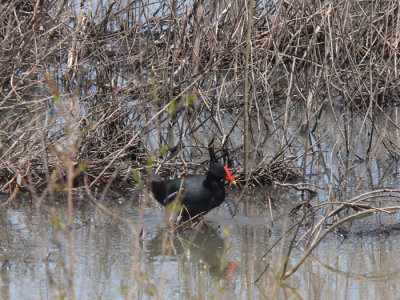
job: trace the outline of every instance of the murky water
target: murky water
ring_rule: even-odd
[[[330,235],[316,248],[313,254],[299,270],[285,282],[279,284],[274,278],[274,274],[284,262],[289,240],[262,257],[291,222],[287,217],[294,204],[295,194],[285,191],[279,199],[273,199],[272,222],[267,201],[260,201],[271,193],[266,189],[256,189],[253,196],[260,200],[240,203],[237,210],[235,201],[239,196],[238,192],[230,191],[229,200],[220,208],[206,215],[208,227],[197,230],[187,229],[170,232],[165,227],[165,212],[152,202],[140,212],[138,203],[133,201],[109,204],[110,211],[105,212],[89,204],[77,205],[73,224],[74,244],[73,252],[69,250],[68,235],[62,226],[66,208],[62,203],[50,206],[44,203],[39,211],[26,201],[12,204],[1,210],[0,255],[1,268],[0,299],[54,299],[68,296],[68,286],[71,252],[74,257],[75,281],[77,299],[149,299],[158,297],[168,299],[236,299],[297,298],[301,295],[307,299],[398,299],[400,292],[400,234],[370,233],[364,230],[362,235],[354,234],[346,238],[336,235]],[[290,259],[290,265],[294,264],[303,254],[301,248],[294,249]],[[142,235],[138,242],[136,238],[143,228]]]
[[[299,155],[305,153],[299,161],[307,187],[317,192],[315,197],[292,188],[275,186],[250,189],[242,198],[242,190],[229,190],[226,202],[205,217],[207,228],[193,229],[181,228],[171,231],[167,225],[166,212],[146,195],[137,196],[127,195],[116,200],[108,199],[103,200],[106,210],[81,199],[76,201],[71,234],[67,228],[66,200],[44,201],[39,208],[24,199],[15,200],[0,208],[0,299],[71,299],[71,286],[75,287],[76,299],[267,299],[400,299],[400,236],[399,213],[375,214],[348,222],[323,240],[295,273],[285,281],[278,280],[283,265],[289,256],[287,269],[293,267],[305,253],[304,240],[287,255],[295,232],[284,233],[301,219],[301,208],[294,217],[290,211],[299,203],[308,199],[314,205],[328,201],[345,201],[354,196],[377,189],[399,188],[399,166],[388,153],[397,151],[395,145],[381,143],[379,133],[369,131],[370,126],[359,115],[343,125],[330,113],[324,113],[316,132],[305,138],[303,134],[291,147],[292,154]],[[390,122],[381,115],[379,119],[392,143],[398,144],[400,135],[395,124],[399,124],[396,109],[389,112]],[[295,237],[296,241],[330,209],[325,207],[313,217],[308,218]],[[368,203],[378,206],[399,205],[396,198],[382,197]],[[269,151],[272,155],[279,150],[279,140],[271,137],[262,152]],[[289,128],[288,135],[298,127],[301,113],[292,115],[293,127]],[[349,145],[345,141],[344,126],[350,131]],[[8,196],[2,196],[1,203],[5,202]],[[325,225],[329,225],[335,220],[328,220]],[[352,209],[344,211],[341,218]]]

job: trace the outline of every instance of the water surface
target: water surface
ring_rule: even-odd
[[[288,217],[296,195],[288,191],[281,193],[281,198],[274,199],[272,223],[267,201],[261,201],[263,197],[271,196],[269,189],[255,189],[253,195],[258,201],[240,202],[233,217],[239,195],[238,191],[230,191],[229,200],[220,207],[206,216],[208,227],[199,230],[181,229],[172,232],[166,228],[165,211],[153,202],[140,211],[140,204],[133,200],[119,201],[110,201],[108,214],[88,203],[76,206],[75,219],[73,224],[75,281],[77,299],[150,299],[158,297],[168,299],[262,299],[274,295],[278,298],[285,298],[291,295],[302,295],[307,299],[379,299],[398,298],[400,290],[399,278],[400,264],[399,235],[395,230],[389,234],[360,229],[361,234],[352,234],[346,238],[339,235],[330,235],[320,244],[299,270],[284,283],[279,284],[274,276],[283,264],[291,234],[285,236],[288,240],[275,247],[264,257],[266,252],[288,227],[291,221]],[[1,299],[54,299],[63,295],[68,296],[68,288],[70,256],[67,233],[55,218],[62,220],[67,208],[61,201],[56,205],[43,204],[39,210],[25,202],[16,202],[1,210],[0,257],[2,266],[0,283]],[[291,266],[304,254],[301,246],[293,250],[290,260]],[[255,282],[268,265],[267,271]],[[141,239],[136,238],[142,229]]]

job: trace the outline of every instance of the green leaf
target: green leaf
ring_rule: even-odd
[[[170,103],[169,107],[168,108],[168,114],[170,115],[174,113],[176,106],[176,101],[174,98]]]
[[[60,229],[64,231],[66,228],[66,224],[64,222],[60,222],[59,226],[60,224]]]
[[[222,254],[220,250],[217,250],[216,252],[216,256],[219,260],[220,259],[222,258]]]
[[[175,208],[174,213],[178,215],[181,211],[182,207],[182,204],[180,203],[175,203],[177,204],[173,207]]]
[[[147,281],[149,279],[148,275],[143,273],[139,273],[138,277],[137,277],[139,281]]]
[[[66,228],[66,224],[63,222],[62,221],[62,215],[55,215],[51,217],[51,224],[54,229],[63,230],[67,229]]]
[[[124,286],[121,286],[121,293],[122,295],[126,295],[128,290],[128,287],[126,285],[122,285]]]
[[[49,148],[51,154],[55,156],[57,156],[57,151],[55,146],[54,145],[50,145]]]
[[[219,290],[219,292],[224,292],[226,289],[227,288],[226,285],[223,285]]]
[[[228,260],[224,259],[222,263],[222,267],[225,268],[227,267],[229,263]]]
[[[149,166],[153,164],[153,160],[151,156],[149,155],[148,154],[146,164]]]
[[[50,179],[53,180],[57,178],[57,170],[53,170],[51,176],[50,174]]]
[[[51,216],[51,223],[52,227],[57,229],[58,227],[59,229],[59,225],[60,221],[58,217],[56,216]]]
[[[139,173],[135,170],[133,170],[132,173],[133,178],[136,183],[140,186],[142,185],[142,179]]]
[[[152,88],[150,91],[151,94],[153,99],[157,100],[158,99],[157,92],[157,88]]]
[[[163,145],[160,149],[159,152],[162,156],[163,155],[167,152],[168,148],[168,146],[167,145]]]
[[[229,229],[229,227],[225,227],[223,231],[224,237],[227,238],[231,236]]]
[[[197,99],[197,95],[192,93],[191,93],[187,96],[187,100],[185,105],[188,106],[192,105],[194,104],[196,99]]]
[[[83,161],[79,163],[78,166],[78,167],[81,172],[84,171],[85,168],[87,164],[87,161]]]

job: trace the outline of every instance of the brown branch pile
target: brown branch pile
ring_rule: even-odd
[[[144,166],[149,154],[172,173],[181,167],[197,166],[211,160],[223,160],[240,168],[242,160],[242,145],[239,138],[242,134],[244,57],[247,8],[242,1],[135,1],[110,1],[104,6],[102,1],[80,1],[80,7],[72,1],[1,0],[0,7],[0,180],[2,190],[11,190],[19,184],[38,190],[64,181],[66,163],[71,160],[76,170],[75,185],[102,186],[111,179],[121,186],[131,181],[130,171]],[[277,156],[283,162],[290,157],[289,147],[293,140],[287,137],[288,115],[298,101],[305,104],[304,124],[319,113],[321,100],[339,101],[345,106],[373,108],[381,104],[399,102],[399,44],[400,38],[398,1],[261,1],[255,5],[250,60],[250,99],[251,119],[255,125],[251,132],[251,139],[255,145],[253,170],[258,181],[274,178],[285,179],[286,174],[265,173],[266,168],[260,168],[272,155],[264,148],[271,133],[280,136],[282,153]],[[285,104],[286,112],[282,114],[273,112],[275,104]]]

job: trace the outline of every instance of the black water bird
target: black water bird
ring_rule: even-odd
[[[151,189],[155,198],[161,205],[166,206],[171,203],[176,199],[183,207],[182,215],[185,219],[194,217],[200,214],[204,215],[214,208],[222,204],[226,195],[223,179],[236,184],[236,182],[230,173],[227,167],[220,164],[215,164],[210,166],[207,175],[189,175],[179,179],[168,180],[154,179],[151,180]]]

